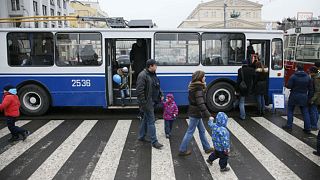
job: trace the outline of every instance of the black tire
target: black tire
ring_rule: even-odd
[[[19,97],[21,105],[20,109],[23,114],[28,115],[35,116],[39,116],[45,114],[49,108],[50,104],[50,99],[48,94],[44,89],[37,85],[29,84],[31,85],[26,85],[22,87],[18,90]]]
[[[206,97],[207,103],[208,108],[212,111],[217,112],[221,111],[225,112],[229,111],[233,108],[233,104],[235,100],[235,91],[234,87],[230,84],[225,82],[220,82],[213,85],[208,89]]]

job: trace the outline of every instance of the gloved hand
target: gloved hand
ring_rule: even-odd
[[[209,118],[209,122],[210,120],[213,121],[214,121],[214,117],[210,116]]]

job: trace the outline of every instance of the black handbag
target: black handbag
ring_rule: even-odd
[[[239,88],[241,91],[246,91],[247,90],[247,86],[244,80],[243,70],[241,67],[241,77],[242,79],[240,83]]]

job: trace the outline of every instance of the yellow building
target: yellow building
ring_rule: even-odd
[[[93,17],[108,17],[107,13],[104,12],[100,9],[98,1],[71,1],[70,3],[70,7],[72,8],[74,12],[69,14],[72,16],[76,16]],[[74,22],[70,22],[70,27],[78,28],[83,28],[102,27],[107,27],[105,22],[93,21],[72,21]]]

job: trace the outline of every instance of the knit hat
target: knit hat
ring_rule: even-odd
[[[147,68],[152,65],[157,64],[156,60],[152,59],[150,59],[146,61],[146,66]]]
[[[9,91],[11,89],[15,88],[15,87],[11,85],[7,85],[3,88],[5,91]]]

